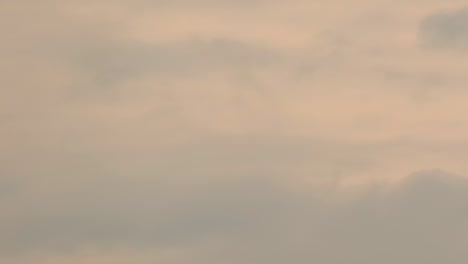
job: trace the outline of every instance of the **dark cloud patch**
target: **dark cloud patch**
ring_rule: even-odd
[[[78,45],[69,50],[71,55],[70,62],[76,66],[84,69],[93,70],[98,74],[104,77],[111,78],[115,75],[115,78],[137,73],[178,73],[197,72],[209,70],[214,70],[226,67],[241,67],[256,66],[273,62],[275,56],[270,52],[259,47],[250,46],[246,44],[232,40],[222,39],[215,39],[213,40],[193,40],[179,43],[159,44],[151,45],[123,43],[117,44],[107,43],[92,45],[85,44],[82,46]],[[65,53],[68,47],[64,47]]]
[[[194,76],[207,75],[213,76],[220,73],[237,74],[241,72],[250,72],[277,64],[281,61],[281,56],[275,52],[264,47],[229,39],[199,39],[195,38],[172,43],[164,43],[146,44],[96,36],[85,36],[83,38],[60,41],[53,43],[45,43],[47,57],[62,67],[67,68],[82,78],[71,85],[70,91],[75,94],[103,93],[114,92],[128,81],[133,81],[143,77],[159,78],[164,84],[164,79],[171,79],[190,78]]]
[[[249,241],[250,254],[232,254],[239,256],[253,256],[247,260],[239,257],[238,261],[246,263],[283,263],[288,259],[296,263],[308,263],[315,262],[333,264],[356,262],[363,263],[401,263],[405,264],[416,263],[438,263],[449,260],[453,263],[464,263],[468,258],[463,246],[468,240],[466,219],[468,215],[468,180],[439,171],[428,171],[412,176],[398,188],[389,192],[378,186],[371,189],[359,199],[346,205],[334,206],[321,204],[316,207],[311,202],[309,207],[302,207],[286,217],[287,220],[268,231],[268,241],[253,239],[255,235],[244,237],[242,241]]]
[[[182,77],[192,73],[202,74],[225,69],[232,69],[249,68],[269,65],[279,62],[279,55],[267,48],[230,39],[202,39],[194,38],[172,43],[164,43],[146,44],[122,40],[118,40],[103,36],[85,35],[43,44],[42,47],[46,50],[45,54],[64,66],[89,74],[99,83],[113,83],[144,74],[150,74],[154,75],[167,74],[176,77]]]
[[[447,11],[434,14],[427,17],[422,21],[420,29],[421,41],[424,46],[434,48],[453,49],[468,50],[468,7],[466,7],[461,9],[453,11]]]
[[[94,190],[90,187],[61,196],[51,195],[34,197],[37,201],[30,201],[26,207],[20,208],[15,215],[6,217],[2,222],[2,238],[0,242],[3,254],[13,253],[18,254],[36,251],[66,252],[88,247],[97,247],[103,249],[123,246],[127,248],[139,249],[153,247],[161,248],[193,244],[202,239],[221,237],[226,240],[237,232],[243,232],[248,226],[255,226],[262,221],[268,221],[279,210],[284,212],[291,195],[271,182],[259,182],[245,180],[204,184],[186,189],[180,186],[154,185],[149,187],[121,182],[108,183],[105,190]],[[173,187],[168,191],[163,189]]]
[[[117,246],[132,248],[165,247],[196,244],[201,239],[222,239],[228,241],[258,228],[293,219],[288,219],[308,207],[317,208],[317,193],[305,194],[305,200],[289,188],[290,176],[337,179],[342,173],[361,169],[369,164],[365,157],[352,154],[357,146],[337,146],[322,142],[305,142],[283,138],[261,138],[223,139],[193,142],[164,149],[152,149],[131,153],[127,150],[100,151],[75,148],[71,151],[63,147],[56,153],[30,153],[29,157],[22,156],[22,162],[2,169],[3,174],[22,171],[17,183],[21,188],[8,201],[16,207],[8,207],[7,216],[0,221],[3,237],[0,242],[3,253],[12,252],[19,254],[39,250],[64,252],[85,247],[110,248]],[[311,166],[303,175],[293,169]],[[28,167],[20,171],[20,166],[26,163]],[[325,187],[320,190],[320,194],[328,191]],[[334,169],[335,164],[340,164],[340,169]],[[375,147],[369,147],[368,151],[373,152]]]
[[[228,37],[216,36],[197,37],[195,32],[177,40],[146,43],[133,39],[126,34],[126,24],[112,16],[120,7],[130,14],[141,12],[152,6],[157,10],[161,6],[169,5],[184,10],[184,4],[195,2],[178,0],[178,4],[170,1],[137,1],[129,5],[126,1],[103,1],[80,3],[72,0],[76,5],[76,12],[65,4],[48,1],[39,5],[28,1],[28,8],[23,8],[23,4],[13,2],[0,11],[5,14],[1,19],[7,33],[2,44],[4,55],[12,61],[5,68],[15,67],[24,60],[28,62],[25,68],[37,67],[37,71],[48,69],[60,69],[62,74],[67,74],[72,80],[67,83],[68,87],[58,87],[78,94],[101,93],[112,92],[125,85],[127,81],[134,81],[145,76],[155,78],[163,76],[172,80],[202,75],[212,76],[221,71],[231,71],[235,73],[254,70],[260,67],[266,67],[281,61],[277,52],[260,44]],[[98,20],[92,13],[97,12],[104,6],[108,7],[110,15]],[[155,24],[154,35],[168,30]],[[222,6],[229,3],[236,5],[236,1],[225,1]],[[80,8],[87,10],[91,13],[79,13]],[[205,1],[207,5],[216,4],[216,1]],[[56,87],[56,83],[51,83],[47,86]],[[15,72],[23,70],[18,67]],[[155,86],[160,84],[155,80]],[[8,12],[16,15],[7,15]]]
[[[273,178],[240,177],[227,180],[206,179],[195,184],[168,184],[163,182],[117,179],[104,185],[95,182],[95,190],[89,187],[59,196],[37,197],[34,206],[18,210],[15,215],[2,219],[2,236],[0,240],[4,252],[23,254],[37,250],[57,252],[66,252],[89,246],[103,250],[119,247],[156,250],[171,247],[195,248],[200,241],[213,240],[223,241],[222,246],[201,253],[187,263],[221,263],[231,261],[238,263],[283,263],[288,260],[298,263],[319,262],[329,264],[337,264],[353,262],[366,263],[425,263],[436,264],[448,259],[452,263],[466,263],[468,256],[463,246],[468,242],[468,179],[438,170],[416,172],[400,185],[392,189],[376,185],[354,200],[336,204],[318,197],[313,193],[294,191]],[[330,190],[328,198],[337,195],[336,191]],[[8,224],[7,219],[15,219]]]

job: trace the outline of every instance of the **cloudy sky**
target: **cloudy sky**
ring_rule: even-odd
[[[0,0],[0,262],[12,264],[305,264],[395,264],[464,264],[468,262],[468,62],[468,7],[463,0],[315,0],[65,0]]]

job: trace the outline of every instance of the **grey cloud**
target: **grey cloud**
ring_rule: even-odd
[[[102,249],[122,246],[135,249],[150,248],[160,248],[191,245],[202,239],[222,236],[227,238],[271,214],[276,209],[283,208],[288,196],[286,192],[273,183],[244,179],[245,180],[204,184],[186,189],[181,186],[169,186],[152,181],[149,187],[145,187],[143,181],[136,185],[126,182],[101,184],[96,183],[102,190],[91,186],[59,196],[53,195],[30,195],[35,200],[19,206],[15,214],[4,218],[2,225],[2,254],[22,254],[35,251],[64,252],[81,249],[92,246]],[[171,188],[169,192],[164,188]]]
[[[377,187],[358,200],[344,206],[328,206],[320,203],[311,196],[298,197],[278,186],[271,189],[266,181],[258,185],[248,181],[240,183],[241,188],[231,185],[213,185],[212,188],[186,194],[184,205],[171,203],[172,210],[178,212],[163,225],[159,217],[169,212],[148,217],[151,213],[127,212],[132,206],[122,208],[133,220],[121,222],[122,214],[107,216],[101,212],[87,212],[88,220],[79,214],[72,218],[47,218],[42,221],[50,226],[36,226],[31,231],[38,237],[36,242],[42,246],[48,241],[63,246],[67,238],[79,243],[70,245],[77,247],[80,243],[123,243],[139,247],[150,244],[155,248],[170,246],[175,239],[189,247],[207,235],[218,234],[228,246],[221,252],[214,250],[187,263],[198,263],[210,258],[215,263],[230,261],[246,263],[283,263],[288,260],[298,263],[320,262],[333,264],[354,262],[369,263],[439,263],[447,258],[453,263],[464,263],[468,257],[461,245],[467,243],[466,224],[466,211],[467,187],[466,180],[437,172],[427,172],[408,181],[392,193],[387,193]],[[107,207],[100,210],[108,211],[120,209]],[[27,243],[36,241],[29,236]],[[148,219],[148,223],[141,223],[142,219]],[[151,205],[141,211],[151,210]],[[132,204],[138,208],[142,205]],[[159,202],[153,198],[153,203]]]
[[[285,217],[286,221],[278,221],[267,233],[267,238],[258,240],[251,234],[241,238],[239,244],[247,242],[248,252],[237,252],[228,257],[243,256],[235,260],[245,263],[283,263],[288,260],[297,263],[309,263],[314,262],[335,264],[342,263],[440,263],[448,260],[452,263],[464,263],[468,256],[462,245],[466,244],[468,237],[466,220],[468,216],[467,187],[468,180],[438,171],[420,172],[392,192],[388,192],[377,186],[359,199],[343,206],[308,205],[305,201],[302,208]],[[277,217],[281,217],[279,212]]]
[[[64,59],[65,64],[69,63],[75,67],[95,73],[103,78],[113,78],[139,73],[175,73],[200,72],[228,67],[245,67],[263,65],[274,62],[276,56],[271,52],[260,47],[251,46],[234,40],[222,39],[214,39],[210,40],[196,39],[175,43],[148,45],[136,43],[117,43],[105,39],[101,42],[94,42],[97,40],[92,38],[90,43],[83,40],[71,41],[57,48],[53,46],[52,52],[59,50],[57,59]]]
[[[65,145],[58,152],[38,151],[22,157],[22,161],[2,168],[3,175],[14,172],[18,174],[15,183],[18,187],[10,196],[9,203],[16,203],[15,208],[4,206],[10,217],[0,220],[4,238],[0,242],[5,252],[28,252],[36,250],[67,250],[89,246],[104,248],[121,245],[135,248],[157,246],[164,246],[194,243],[204,237],[229,237],[257,225],[258,221],[269,222],[279,212],[286,213],[300,204],[295,194],[283,186],[292,174],[302,174],[294,171],[294,167],[302,167],[306,164],[312,167],[301,175],[316,178],[338,177],[343,173],[361,169],[369,164],[365,157],[357,157],[351,153],[355,147],[316,142],[307,143],[278,138],[267,139],[250,138],[231,140],[225,139],[201,141],[163,149],[150,149],[129,155],[127,150],[107,152],[75,148],[69,150]],[[333,169],[334,164],[340,164],[341,170]],[[24,163],[28,164],[28,169],[20,169]],[[43,181],[52,185],[43,185]]]
[[[464,50],[468,48],[468,7],[466,7],[461,9],[453,11],[447,11],[434,14],[427,17],[422,21],[420,29],[421,31],[421,40],[424,46],[435,48],[459,49]]]
[[[45,43],[45,55],[63,67],[68,67],[74,72],[84,74],[88,81],[75,83],[73,89],[77,91],[87,91],[95,89],[117,89],[119,85],[129,80],[133,80],[146,76],[164,76],[172,78],[186,78],[195,74],[202,75],[211,74],[221,71],[230,71],[234,73],[254,70],[260,67],[268,67],[280,61],[280,56],[267,48],[229,39],[200,39],[194,38],[173,43],[145,44],[96,36],[88,36],[84,36],[54,43]]]
[[[340,103],[347,89],[366,90],[365,86],[346,81],[354,71],[364,73],[362,81],[383,77],[357,65],[353,55],[366,65],[369,54],[355,53],[356,46],[341,49],[343,43],[330,42],[332,53],[319,48],[310,53],[292,49],[281,52],[236,36],[226,36],[214,30],[199,38],[187,34],[177,41],[148,44],[129,39],[115,17],[89,18],[87,14],[118,6],[110,16],[128,12],[130,17],[150,7],[156,16],[159,9],[207,13],[239,7],[251,13],[255,4],[278,1],[183,1],[67,1],[46,1],[11,1],[12,9],[1,8],[3,25],[9,32],[1,46],[6,59],[0,65],[4,70],[2,96],[6,111],[2,116],[0,167],[0,260],[5,256],[60,255],[73,260],[73,253],[92,249],[104,255],[127,250],[135,252],[174,250],[186,259],[181,262],[147,261],[161,264],[232,263],[322,263],[326,264],[359,263],[404,264],[467,263],[466,245],[468,241],[468,179],[438,170],[418,171],[392,190],[377,184],[351,198],[336,188],[340,180],[361,176],[377,178],[389,168],[399,171],[427,166],[432,161],[448,167],[461,165],[468,149],[465,141],[418,142],[412,137],[438,138],[438,134],[409,133],[411,140],[372,142],[372,132],[362,141],[325,141],[301,125],[327,131],[327,124],[315,120],[308,113],[314,110],[321,119],[321,104],[314,106],[313,101],[330,100],[330,123],[342,123],[341,116],[349,106]],[[209,115],[223,108],[209,104],[219,98],[198,90],[203,84],[225,96],[232,87],[217,87],[219,79],[238,71],[249,80],[234,88],[257,89],[264,87],[284,89],[277,98],[287,105],[301,96],[297,89],[318,89],[308,106],[307,97],[297,101],[298,109],[284,115],[285,121],[266,130],[260,129],[211,129],[197,123],[236,122],[236,118],[222,112],[212,120]],[[467,48],[464,10],[437,14],[426,19],[420,27],[424,45],[442,48]],[[148,99],[127,82],[151,77],[148,85],[160,89],[159,85],[182,80],[180,91],[174,95],[188,98],[179,102],[187,112],[207,107],[197,114],[207,118],[187,120],[188,125],[179,125],[179,112],[159,118],[178,106],[179,101],[163,106],[170,96],[148,93]],[[386,77],[409,86],[447,86],[444,73],[413,75],[404,70],[407,64],[406,55]],[[124,88],[128,89],[114,102],[74,103],[63,98],[67,92],[87,95]],[[370,103],[387,107],[392,116],[390,130],[408,126],[409,120],[398,122],[398,114],[408,110],[388,98],[376,103],[363,93],[363,107]],[[271,29],[270,19],[290,20],[277,14],[277,9],[253,17],[263,19],[255,30]],[[333,22],[314,15],[311,23],[302,30],[291,25],[291,33],[312,34],[309,27]],[[354,125],[344,125],[340,135],[355,139]],[[348,17],[342,8],[329,10],[323,17]],[[62,10],[84,7],[79,18],[66,16]],[[258,43],[279,44],[270,33],[265,31]],[[281,125],[290,126],[292,137],[282,137]],[[251,105],[261,105],[261,101],[246,93]],[[227,107],[226,113],[246,106],[240,103]],[[304,15],[316,7],[304,1]],[[372,113],[384,124],[386,113]],[[373,106],[361,109],[363,117],[374,110]],[[256,115],[261,106],[244,112]],[[289,13],[301,8],[285,5]],[[265,78],[260,82],[250,82],[250,78]],[[234,25],[237,13],[227,20]],[[276,119],[276,111],[264,117]],[[269,123],[263,118],[258,118],[258,123]],[[180,89],[167,84],[167,89]]]
[[[132,81],[144,76],[159,77],[163,75],[169,78],[186,78],[195,75],[212,75],[220,71],[245,72],[273,65],[281,61],[280,56],[277,52],[259,44],[233,38],[218,36],[197,37],[195,33],[189,34],[178,40],[157,42],[149,44],[134,40],[125,35],[124,25],[113,19],[98,20],[71,12],[65,4],[50,1],[37,5],[31,2],[31,7],[26,9],[20,4],[9,4],[5,12],[12,12],[15,16],[3,16],[4,26],[8,33],[2,45],[6,48],[2,55],[13,61],[25,60],[32,65],[42,65],[39,70],[50,68],[64,69],[74,80],[69,84],[69,88],[76,93],[94,91],[116,90],[127,81]],[[15,33],[5,25],[14,23],[16,27]],[[102,1],[102,5],[108,5],[111,10],[115,3]],[[98,7],[89,3],[82,6],[92,9]],[[155,1],[153,5],[161,5],[165,1]],[[28,19],[35,19],[35,24],[31,25]],[[164,29],[155,28],[155,34]],[[132,8],[140,5],[132,2]],[[125,0],[122,4],[128,4]],[[20,72],[19,68],[14,72]]]
[[[51,157],[40,150],[30,158],[40,164],[26,161],[29,165],[29,172],[23,172],[17,183],[22,185],[8,202],[18,202],[14,208],[8,207],[12,214],[3,220],[3,232],[2,249],[12,252],[19,252],[35,250],[60,250],[78,248],[88,245],[107,247],[117,243],[137,247],[152,245],[167,246],[173,243],[186,243],[204,236],[231,233],[249,223],[265,217],[279,208],[283,208],[289,194],[274,182],[280,177],[286,177],[283,166],[299,158],[299,164],[307,157],[307,148],[296,152],[297,144],[248,141],[227,143],[204,142],[163,151],[136,154],[133,158],[124,153],[106,153],[108,164],[102,164],[104,160],[94,153],[70,153],[64,149]],[[58,184],[58,187],[37,187],[38,180]],[[20,169],[11,165],[3,168],[2,176]],[[275,160],[278,171],[276,176],[269,160]],[[97,165],[95,159],[103,160]],[[115,164],[125,164],[123,168]],[[62,182],[71,181],[71,185]]]
[[[208,141],[139,153],[105,153],[106,166],[91,163],[96,157],[81,155],[61,154],[60,168],[31,175],[27,184],[15,191],[16,199],[8,198],[15,208],[3,206],[8,214],[0,220],[2,233],[0,244],[4,254],[28,254],[35,251],[67,253],[89,247],[96,248],[103,252],[116,248],[130,248],[134,250],[157,250],[173,247],[197,251],[200,241],[223,241],[220,246],[201,252],[185,263],[283,263],[288,260],[297,263],[316,262],[334,264],[354,262],[365,263],[438,263],[448,256],[452,263],[465,263],[468,257],[461,245],[465,245],[468,240],[467,226],[468,208],[468,179],[438,170],[418,171],[392,190],[377,184],[352,200],[339,203],[331,202],[341,195],[331,186],[297,191],[287,184],[296,166],[302,167],[309,162],[314,169],[303,176],[314,177],[333,177],[332,167],[339,163],[343,173],[349,173],[370,162],[367,157],[375,155],[382,146],[374,145],[352,145],[311,142],[307,143],[276,138],[271,141],[257,139]],[[51,167],[44,159],[40,167]],[[77,171],[66,171],[74,163]]]

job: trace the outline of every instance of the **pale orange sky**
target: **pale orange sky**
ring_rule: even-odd
[[[466,214],[468,194],[468,114],[468,7],[465,0],[428,1],[352,0],[347,1],[209,0],[137,0],[57,1],[5,0],[0,3],[0,149],[0,262],[16,264],[118,264],[143,263],[173,264],[378,263],[467,263],[468,255],[462,248],[468,241]]]

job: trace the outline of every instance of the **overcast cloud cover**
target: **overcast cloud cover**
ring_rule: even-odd
[[[356,0],[343,1],[211,0],[67,0],[1,0],[0,5],[0,195],[0,262],[11,264],[269,264],[298,263],[463,264],[468,262],[468,114],[468,6],[461,0],[434,1]]]

